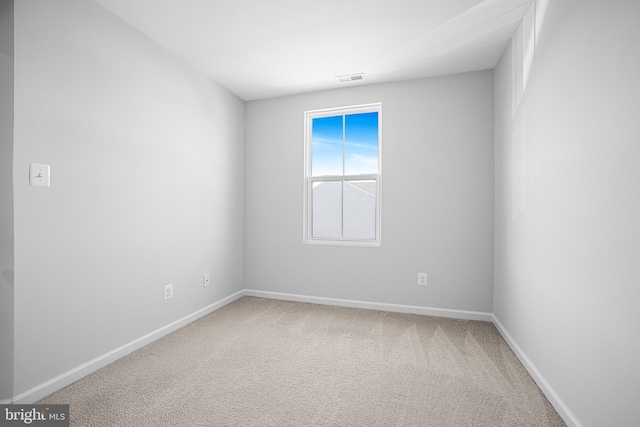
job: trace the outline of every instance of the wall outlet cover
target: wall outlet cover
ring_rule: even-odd
[[[427,284],[427,273],[418,273],[418,285],[422,286],[426,286]]]
[[[164,299],[167,300],[173,298],[173,284],[168,284],[164,285]]]

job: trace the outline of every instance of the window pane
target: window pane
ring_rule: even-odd
[[[343,116],[334,116],[330,117],[316,118],[312,120],[312,176],[339,175],[343,175]]]
[[[359,180],[357,181],[348,181],[344,182],[344,207],[343,216],[344,238],[349,239],[372,240],[376,239],[376,180]]]
[[[369,112],[371,113],[353,114],[345,116],[345,174],[350,175],[378,173],[378,112]]]
[[[311,234],[312,238],[341,239],[342,206],[341,181],[326,181],[324,182],[314,182],[312,186],[312,225]]]

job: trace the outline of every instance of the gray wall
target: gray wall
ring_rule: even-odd
[[[250,102],[246,106],[246,235],[245,276],[247,289],[366,301],[492,312],[493,228],[493,112],[492,71],[484,71],[406,82],[365,86]],[[382,248],[303,245],[303,113],[307,110],[379,102],[383,102],[382,189]],[[417,287],[417,272],[428,272],[429,287]]]
[[[8,1],[0,1],[0,401],[7,400],[13,396],[13,341],[14,311],[13,302],[14,298],[13,283],[14,246],[13,241],[13,193],[12,186],[13,134],[14,102],[13,88],[14,84],[13,33],[13,0]]]
[[[15,4],[15,132],[14,136],[15,278],[15,395],[21,393],[64,372],[243,289],[244,103],[91,1],[77,0],[38,1],[22,0]],[[51,188],[29,187],[27,171],[30,162],[51,164]],[[174,283],[174,299],[163,301],[163,284]],[[211,273],[212,287],[202,287],[202,274]]]
[[[563,0],[538,2],[535,58],[523,100],[512,118],[512,52],[509,46],[495,71],[495,168],[495,282],[494,313],[584,427],[640,425],[640,365],[640,311],[637,306],[640,295],[640,83],[640,57],[638,53],[640,1]]]

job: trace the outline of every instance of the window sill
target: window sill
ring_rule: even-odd
[[[381,247],[381,241],[368,241],[346,240],[337,240],[309,239],[305,239],[303,243],[307,245],[335,246],[340,246],[363,247]]]

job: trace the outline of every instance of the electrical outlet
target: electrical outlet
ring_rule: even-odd
[[[206,287],[210,286],[210,275],[209,273],[205,273],[203,277],[203,286]]]
[[[173,284],[168,284],[164,285],[164,299],[167,300],[173,298]]]
[[[417,284],[421,286],[426,286],[427,284],[427,273],[418,273],[418,282]]]

